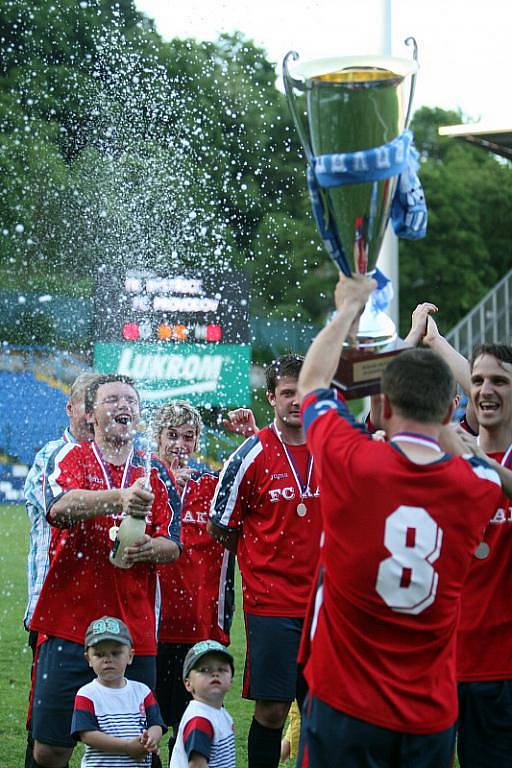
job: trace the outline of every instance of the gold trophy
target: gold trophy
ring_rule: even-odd
[[[300,63],[298,54],[291,50],[283,61],[283,78],[288,103],[308,164],[308,181],[315,218],[326,249],[341,271],[348,276],[359,273],[371,274],[388,282],[376,266],[382,242],[388,223],[400,173],[406,171],[412,136],[407,129],[410,117],[417,69],[417,45],[412,37],[405,42],[414,46],[413,60],[380,56],[363,56],[328,58]],[[386,303],[371,297],[360,320],[357,338],[344,348],[335,379],[348,399],[378,392],[382,373],[389,360],[399,352],[401,345],[393,321],[378,307]],[[410,75],[410,85],[407,93],[407,79]],[[420,237],[420,232],[408,236]]]

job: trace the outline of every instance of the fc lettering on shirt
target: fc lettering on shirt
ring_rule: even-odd
[[[283,488],[273,489],[268,490],[269,500],[271,503],[275,503],[282,499],[286,501],[290,501],[296,499],[296,488],[292,486],[287,486]],[[316,490],[313,494],[309,489],[300,495],[300,499],[317,498],[320,494],[318,486]]]

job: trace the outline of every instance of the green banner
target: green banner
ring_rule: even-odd
[[[197,405],[229,406],[250,406],[250,387],[249,378],[251,358],[251,345],[220,344],[204,345],[182,344],[177,345],[137,343],[105,343],[97,342],[94,349],[95,369],[101,373],[116,373],[132,377],[135,381],[142,400],[156,403],[176,398],[186,399]]]

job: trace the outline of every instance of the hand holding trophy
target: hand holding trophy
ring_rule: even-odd
[[[412,144],[412,135],[408,128],[417,69],[417,47],[413,38],[407,38],[414,46],[413,60],[378,56],[328,58],[298,64],[298,53],[288,52],[283,63],[283,77],[288,104],[306,156],[308,185],[314,216],[326,250],[342,273],[349,277],[358,274],[370,274],[378,284],[360,317],[358,334],[344,349],[334,380],[343,390],[348,399],[379,392],[381,374],[388,362],[402,347],[393,322],[384,312],[392,296],[391,283],[375,266],[390,216],[397,235],[415,240],[426,234],[426,208],[422,188],[416,175],[417,153]],[[408,75],[411,79],[408,99],[404,91]],[[294,62],[292,72],[289,68],[290,61]]]

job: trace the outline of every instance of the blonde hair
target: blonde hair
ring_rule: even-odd
[[[69,396],[69,400],[74,402],[80,398],[85,399],[85,393],[89,385],[97,379],[101,374],[90,372],[83,372],[74,380],[71,386]]]
[[[190,424],[194,428],[196,435],[195,449],[197,449],[203,422],[199,411],[187,401],[183,400],[175,400],[167,403],[155,411],[153,418],[153,438],[159,447],[161,435],[164,429]]]

